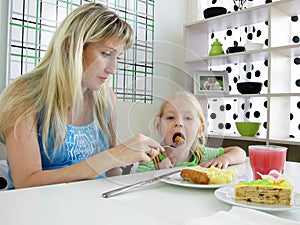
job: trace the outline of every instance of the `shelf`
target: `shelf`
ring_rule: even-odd
[[[256,97],[265,98],[269,96],[266,94],[221,94],[223,95],[217,94],[208,94],[206,95],[198,95],[196,96],[202,98],[200,97],[213,98],[211,99],[216,98],[223,98],[221,97],[226,98],[258,98]],[[299,95],[300,97],[300,94]]]
[[[293,145],[300,146],[300,140],[298,139],[292,138],[288,138],[290,139],[270,139],[269,142],[271,144],[280,144]]]
[[[230,73],[229,82],[232,88],[231,94],[225,93],[219,94],[209,93],[197,96],[203,105],[208,106],[207,115],[210,132],[208,138],[218,138],[238,140],[254,141],[278,144],[291,144],[300,145],[300,137],[298,127],[290,119],[292,113],[294,119],[299,120],[297,106],[300,95],[299,87],[295,86],[295,82],[298,78],[295,66],[293,63],[293,57],[300,57],[300,43],[292,43],[293,31],[291,21],[291,16],[300,15],[300,0],[282,0],[267,4],[264,4],[246,9],[207,19],[191,22],[184,24],[186,49],[186,64],[188,73],[194,70],[218,70],[231,69]],[[268,45],[264,49],[214,56],[208,56],[211,46],[209,40],[212,39],[211,33],[219,32],[227,34],[227,29],[249,26],[265,27],[264,21],[268,21],[268,25],[265,33],[268,36],[261,36],[258,42],[263,43],[268,39]],[[236,118],[243,119],[247,118],[256,119],[269,126],[262,128],[260,135],[253,137],[240,137],[232,126]],[[252,81],[268,82],[269,87],[264,87],[261,92],[263,94],[250,94],[244,95],[240,94],[234,86],[237,82],[246,78]],[[252,66],[259,74],[255,74],[248,66]],[[288,138],[292,135],[299,139]],[[215,38],[219,37],[222,34],[216,34]],[[228,42],[223,45],[228,47]],[[226,53],[226,48],[222,48]],[[267,65],[264,60],[268,60]],[[222,134],[224,130],[226,135]],[[241,43],[245,43],[244,39]]]
[[[239,140],[244,141],[242,140],[247,141],[253,141],[266,142],[266,138],[262,138],[257,136],[251,137],[236,135],[229,135],[213,134],[208,134],[208,138],[224,139]]]
[[[283,12],[289,16],[299,15],[300,13],[300,7],[299,0],[280,0],[282,1],[275,2],[274,6],[279,9]]]
[[[215,17],[202,20],[188,23],[184,25],[187,28],[197,29],[202,32],[207,33],[215,32],[228,29],[259,23],[268,20],[268,5],[263,5],[255,7],[254,7],[250,9],[247,9],[222,15]],[[275,3],[271,3],[272,5],[276,5],[276,1]]]
[[[248,62],[260,61],[268,59],[268,49],[261,49],[263,50],[258,50],[248,51],[236,53],[213,56],[202,57],[197,59],[191,60],[186,61],[186,63],[197,63],[200,61],[206,65],[209,66],[217,66],[219,65],[230,64]],[[292,44],[290,45],[277,47],[269,48],[269,51],[272,52],[280,54],[284,56],[291,57],[300,56],[300,44]]]
[[[227,54],[226,54],[215,56],[202,57],[194,60],[189,60],[185,62],[188,63],[197,63],[201,61],[207,65],[210,66],[215,66],[227,64],[241,63],[245,62],[254,61],[259,61],[268,59],[268,49],[263,49],[261,50],[249,51]]]
[[[300,93],[294,93],[290,92],[292,93],[282,93],[264,94],[221,94],[213,93],[211,94],[197,95],[197,97],[203,98],[205,98],[203,97],[212,99],[215,98],[237,98],[266,98],[270,97],[272,98],[277,97],[275,98],[286,97],[300,97]]]
[[[188,28],[197,29],[205,33],[209,33],[244,26],[256,24],[262,22],[268,21],[268,15],[270,7],[275,7],[279,9],[284,13],[290,16],[296,15],[300,15],[300,6],[299,1],[295,0],[281,0],[273,3],[265,4],[250,8],[241,10],[236,12],[232,12],[222,15],[202,20],[191,22],[184,24],[184,27]]]
[[[276,47],[270,48],[271,51],[275,53],[281,54],[283,56],[292,57],[299,56],[300,54],[300,44],[291,44],[289,45]]]
[[[266,138],[262,138],[257,136],[252,137],[248,137],[244,136],[234,135],[208,134],[208,138],[223,139],[235,140],[242,141],[246,141],[261,142],[265,142],[267,141]],[[300,139],[290,138],[288,139],[269,139],[269,143],[272,144],[280,144],[293,145],[300,146]]]

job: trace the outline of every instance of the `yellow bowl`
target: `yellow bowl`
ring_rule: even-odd
[[[256,135],[258,131],[261,124],[260,122],[236,122],[236,127],[241,136],[252,136],[252,137]]]

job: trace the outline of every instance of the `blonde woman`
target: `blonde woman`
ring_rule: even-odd
[[[176,143],[176,137],[180,137],[177,148],[166,148],[165,152],[158,154],[152,161],[137,164],[132,168],[132,172],[140,172],[184,166],[193,166],[200,165],[204,167],[214,166],[218,168],[224,169],[233,164],[237,164],[245,161],[246,157],[245,151],[239,147],[235,146],[223,148],[224,147],[214,148],[205,146],[205,119],[200,105],[197,99],[192,93],[182,91],[184,92],[177,92],[172,95],[162,103],[160,110],[157,116],[159,121],[156,125],[157,130],[163,139],[164,144],[169,146],[174,145],[174,139]]]
[[[80,6],[67,16],[55,32],[45,56],[37,66],[30,72],[18,78],[7,87],[1,95],[0,124],[0,141],[6,144],[9,167],[9,175],[13,182],[10,188],[19,188],[69,182],[95,178],[99,176],[105,176],[105,172],[115,175],[120,174],[120,166],[131,164],[138,161],[145,162],[151,159],[160,151],[164,150],[157,141],[143,135],[138,134],[123,144],[116,146],[116,138],[114,130],[114,104],[116,100],[115,95],[109,87],[109,79],[116,71],[117,57],[132,45],[133,39],[133,32],[130,26],[122,20],[112,11],[98,3],[91,3]]]

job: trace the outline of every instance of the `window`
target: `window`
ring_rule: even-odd
[[[33,69],[44,55],[51,38],[59,23],[64,19],[67,14],[80,5],[92,1],[84,0],[10,0],[9,25],[9,32],[8,63],[8,73],[7,82],[9,83],[17,77]],[[128,101],[149,103],[153,103],[153,54],[154,22],[154,1],[146,0],[103,0],[94,2],[100,2],[115,10],[117,14],[129,23],[135,31],[135,43],[119,60],[116,74],[113,78],[112,87],[119,100]]]

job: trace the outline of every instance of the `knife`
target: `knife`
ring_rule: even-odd
[[[172,172],[161,175],[147,180],[138,182],[130,185],[124,186],[120,188],[115,189],[107,192],[102,193],[102,197],[105,198],[111,197],[125,192],[142,186],[148,184],[152,183],[159,180],[163,178],[165,178],[181,171],[181,169],[173,171]]]

